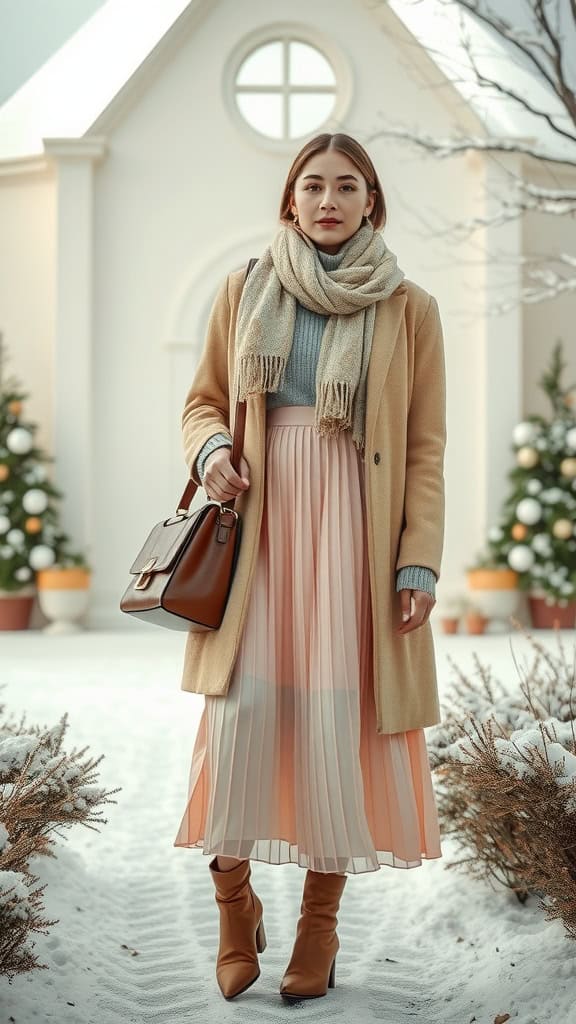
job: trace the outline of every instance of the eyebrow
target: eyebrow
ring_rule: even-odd
[[[340,180],[351,179],[355,181],[359,181],[354,175],[350,174],[343,175],[337,176],[336,180]],[[306,180],[310,178],[314,179],[323,180],[323,176],[316,174],[310,174],[305,176],[304,176],[302,180]]]

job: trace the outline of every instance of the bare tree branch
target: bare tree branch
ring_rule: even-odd
[[[563,69],[563,57],[562,48],[558,37],[552,29],[548,20],[547,16],[542,0],[535,0],[535,5],[534,10],[539,21],[546,33],[552,45],[554,53],[553,62],[557,78],[557,83],[556,90],[565,107],[571,115],[573,121],[576,125],[576,98],[573,93],[569,88],[566,82]]]
[[[420,42],[441,67],[449,61],[448,79],[471,101],[486,96],[495,101],[509,102],[534,119],[534,130],[528,129],[524,137],[499,135],[491,131],[482,136],[466,134],[443,139],[389,120],[372,134],[372,138],[383,137],[397,139],[442,159],[476,151],[498,164],[508,181],[490,188],[487,179],[484,211],[476,216],[445,224],[428,226],[432,237],[456,244],[475,245],[475,235],[486,229],[507,224],[528,214],[541,214],[559,217],[576,215],[576,188],[559,183],[557,187],[546,187],[527,179],[498,158],[498,154],[515,154],[545,168],[553,181],[559,181],[552,168],[576,168],[576,133],[570,127],[576,124],[576,93],[567,80],[569,44],[563,35],[560,11],[551,19],[548,0],[524,0],[524,10],[519,16],[520,26],[512,24],[490,6],[490,0],[437,0],[441,4],[460,8],[460,48],[456,56]],[[516,272],[510,282],[511,298],[500,297],[487,308],[488,316],[499,316],[517,307],[518,302],[534,304],[568,294],[576,294],[576,253],[558,252],[523,255],[516,252],[499,255],[491,240],[489,253],[480,254],[485,265],[487,258],[499,265],[509,264]],[[504,72],[501,81],[496,71],[483,69],[482,58],[486,55],[464,22],[465,13],[481,22],[516,54],[524,75],[532,75],[548,93],[555,108],[561,104],[561,114],[546,110],[546,98],[535,100],[529,87],[511,81]],[[570,9],[576,37],[576,0],[570,0]],[[565,148],[552,151],[549,140],[557,137]],[[470,95],[471,76],[473,85],[477,86],[479,96]],[[423,208],[410,211],[423,221]],[[438,211],[430,210],[431,218],[438,220]],[[517,283],[518,267],[522,269],[522,281]],[[524,160],[523,169],[531,165]]]
[[[492,11],[481,9],[477,0],[455,0],[456,3],[490,27],[495,30],[498,35],[504,38],[520,51],[534,66],[539,74],[545,79],[560,99],[564,102],[564,96],[559,83],[540,60],[535,55],[531,47],[542,49],[552,64],[555,64],[554,54],[548,51],[541,42],[533,37],[523,40],[522,33]],[[534,5],[538,6],[540,0],[531,0],[529,7],[535,15]],[[572,107],[572,119],[576,122],[576,107]]]
[[[439,158],[445,158],[472,150],[481,151],[489,153],[518,153],[531,157],[536,160],[548,163],[576,166],[576,162],[568,158],[548,154],[545,150],[539,151],[534,147],[522,143],[516,140],[509,140],[493,137],[465,136],[458,138],[438,139],[425,134],[420,134],[403,129],[390,129],[384,128],[377,131],[368,136],[368,141],[381,137],[395,138],[414,143],[431,152]]]
[[[473,52],[472,43],[469,36],[463,36],[463,44],[477,80],[481,88],[485,89],[492,88],[516,102],[531,114],[545,120],[553,131],[572,142],[576,143],[576,134],[561,128],[553,120],[552,115],[532,105],[524,95],[483,74],[479,68]]]

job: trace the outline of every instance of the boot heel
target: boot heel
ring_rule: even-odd
[[[334,958],[331,968],[328,983],[328,988],[335,988],[335,962],[336,958]]]
[[[257,950],[260,954],[265,950],[267,943],[265,932],[263,924],[263,917],[260,921],[256,934],[256,940]]]

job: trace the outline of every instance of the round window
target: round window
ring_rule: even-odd
[[[332,65],[324,54],[313,44],[288,36],[267,41],[251,50],[241,63],[237,71],[234,84],[236,105],[243,118],[255,131],[269,139],[287,141],[307,135],[326,123],[333,113],[337,96],[337,81]]]

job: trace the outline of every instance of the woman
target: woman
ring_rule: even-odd
[[[222,995],[231,999],[248,988],[260,974],[258,955],[265,947],[261,902],[250,886],[250,858],[274,864],[292,862],[307,868],[296,941],[279,991],[288,999],[323,996],[334,985],[337,912],[347,876],[388,866],[410,868],[443,854],[423,728],[440,720],[430,616],[440,569],[444,527],[445,376],[442,332],[436,299],[405,276],[379,230],[386,219],[385,199],[372,162],[360,143],[342,133],[319,135],[304,146],[290,167],[281,202],[279,230],[244,282],[246,267],[229,274],[214,302],[203,352],[183,412],[184,449],[192,476],[215,501],[235,500],[244,525],[241,549],[223,623],[218,631],[187,634],[182,689],[206,694],[193,754],[187,804],[174,845],[200,848],[215,855],[209,865],[220,913],[220,941],[216,972]],[[244,451],[237,474],[230,463],[235,398],[247,399]]]

